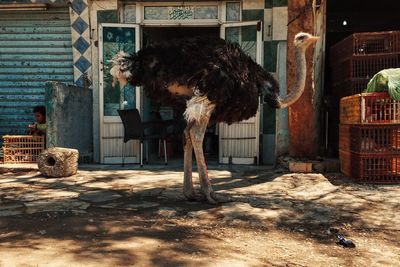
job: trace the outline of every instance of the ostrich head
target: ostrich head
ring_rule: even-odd
[[[306,49],[307,47],[316,42],[320,39],[316,36],[312,36],[312,35],[308,33],[301,32],[295,35],[294,44],[296,48]]]
[[[301,32],[295,35],[294,42],[295,51],[296,67],[296,77],[294,87],[290,90],[288,94],[284,96],[277,96],[277,98],[273,98],[272,102],[274,107],[280,108],[284,108],[289,106],[296,102],[301,96],[304,90],[306,81],[306,69],[307,67],[305,53],[307,48],[318,41],[319,37],[312,35],[308,33]]]

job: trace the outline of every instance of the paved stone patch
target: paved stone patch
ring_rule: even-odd
[[[185,198],[182,192],[182,189],[178,189],[174,188],[173,189],[169,189],[163,190],[159,198],[163,199],[172,200],[176,201],[185,200]]]
[[[23,211],[15,210],[1,210],[0,213],[0,217],[10,216],[19,215],[23,214],[24,213]]]
[[[83,193],[82,192],[79,196],[79,199],[86,201],[92,202],[94,203],[98,203],[110,201],[118,199],[122,197],[121,195],[115,192],[107,190],[101,190],[97,191],[91,191]]]
[[[160,205],[159,203],[153,202],[144,201],[139,203],[133,204],[127,204],[122,206],[121,208],[127,210],[137,210],[151,208],[156,207]]]
[[[253,207],[248,203],[241,203],[235,202],[233,203],[228,203],[221,206],[219,213],[223,215],[224,220],[234,220],[236,219],[248,221],[265,220],[273,220],[277,218],[282,215],[283,211],[267,209],[257,208]]]
[[[108,209],[115,209],[119,206],[123,204],[121,203],[109,202],[111,203],[100,203],[96,204],[96,203],[92,205],[94,207]]]
[[[22,204],[18,203],[4,203],[0,202],[0,211],[9,210],[17,209],[25,207]]]
[[[82,201],[72,200],[39,200],[37,201],[27,202],[25,203],[26,209],[26,213],[31,214],[41,212],[52,212],[63,211],[82,210],[86,210],[90,205],[90,204]]]
[[[41,190],[40,188],[36,188],[34,189],[30,189],[26,190],[23,194],[15,194],[18,192],[16,192],[11,196],[4,197],[7,199],[12,199],[22,201],[33,201],[41,199],[65,199],[76,198],[78,195],[78,193],[65,190],[51,189]]]
[[[176,216],[177,212],[177,210],[169,207],[162,207],[158,209],[156,213],[161,216],[169,218]]]
[[[133,190],[133,194],[142,197],[151,197],[158,196],[166,189],[164,188],[153,188],[151,189],[146,189],[138,191],[134,191]],[[137,190],[137,188],[135,189]]]
[[[186,215],[187,216],[192,218],[201,219],[212,219],[218,217],[218,214],[217,209],[219,208],[212,208],[214,209],[201,210],[188,212]]]
[[[131,211],[138,211],[155,208],[154,214],[164,217],[184,215],[193,218],[216,218],[231,221],[239,221],[258,224],[273,223],[313,224],[315,223],[332,224],[344,218],[356,227],[376,227],[380,229],[400,230],[400,213],[392,212],[400,208],[400,186],[377,186],[353,184],[348,180],[336,182],[340,174],[327,177],[320,174],[277,174],[269,170],[264,171],[235,167],[228,171],[216,168],[209,171],[214,188],[218,195],[227,195],[236,202],[223,203],[214,207],[202,203],[185,201],[182,191],[182,171],[165,171],[161,168],[154,170],[138,170],[81,171],[75,176],[58,179],[50,179],[40,176],[37,172],[4,174],[0,175],[0,216],[11,216],[26,213],[33,213],[47,211],[71,211],[78,214],[85,213],[90,206]],[[199,186],[196,172],[194,178],[196,190]],[[164,205],[173,206],[169,209]]]

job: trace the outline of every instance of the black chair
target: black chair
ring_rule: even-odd
[[[166,139],[168,122],[160,120],[156,121],[142,122],[138,109],[128,109],[124,110],[118,110],[118,113],[122,121],[124,128],[123,162],[122,164],[124,167],[125,157],[125,145],[127,141],[134,140],[140,140],[140,166],[143,167],[143,142],[146,141],[146,158],[148,161],[148,140],[154,139],[158,139],[159,141],[163,141],[164,149],[164,156],[165,164],[168,164],[167,158],[166,143]],[[145,129],[153,129],[152,133],[147,134]]]

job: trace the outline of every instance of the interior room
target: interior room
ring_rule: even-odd
[[[143,116],[145,120],[150,120],[159,117],[164,120],[176,119],[178,123],[168,129],[169,133],[169,137],[167,141],[167,153],[170,158],[183,158],[182,141],[182,133],[185,126],[185,123],[182,118],[182,114],[178,114],[172,110],[172,108],[154,102],[145,96],[143,98]],[[178,38],[204,37],[215,38],[219,38],[220,34],[220,27],[143,27],[142,34],[142,40],[143,48],[155,42],[162,42]],[[218,140],[216,123],[210,124],[206,132],[203,149],[207,160],[210,161],[218,161]],[[158,144],[155,141],[149,145],[149,158],[154,157],[159,154]]]

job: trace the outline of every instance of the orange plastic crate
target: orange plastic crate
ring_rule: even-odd
[[[358,153],[351,152],[340,150],[339,153],[340,158],[341,170],[345,175],[354,179],[358,182],[364,183],[381,184],[400,184],[400,154],[380,154]]]
[[[385,92],[381,93],[364,93],[342,98],[340,102],[340,123],[343,124],[400,124],[400,101],[393,100],[388,93]]]
[[[383,153],[400,154],[400,125],[351,125],[341,124],[339,134],[339,147],[341,150],[359,153]]]
[[[17,135],[7,135],[3,137],[3,149],[4,163],[33,163],[37,162],[37,158],[40,153],[44,150],[45,146],[45,136]]]

